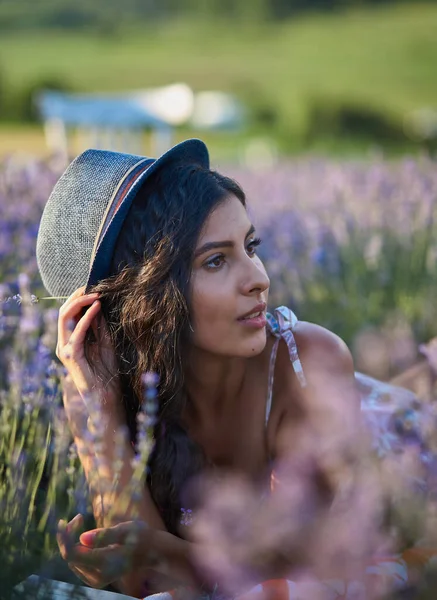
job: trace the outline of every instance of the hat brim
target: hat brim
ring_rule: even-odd
[[[158,170],[171,165],[180,163],[195,164],[208,169],[210,165],[208,149],[200,139],[188,139],[174,146],[148,165],[146,161],[139,161],[138,166],[145,162],[146,168],[139,169],[138,176],[133,178],[127,191],[125,190],[122,200],[110,220],[101,239],[99,240],[90,262],[89,274],[87,279],[85,293],[89,293],[90,288],[101,280],[108,276],[114,250],[119,233],[134,199],[140,188],[149,177]],[[117,200],[115,196],[111,200],[112,204]]]

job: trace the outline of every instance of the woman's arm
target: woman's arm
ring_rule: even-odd
[[[275,435],[272,454],[278,461],[291,460],[303,453],[310,453],[324,463],[328,472],[327,461],[335,456],[340,460],[344,460],[350,451],[356,458],[359,453],[359,443],[361,432],[360,400],[355,380],[353,359],[347,346],[338,336],[322,327],[311,323],[300,322],[294,333],[300,359],[307,383],[307,387],[301,388],[294,372],[285,343],[280,343],[277,360],[278,382],[281,387],[279,393],[283,396],[281,403],[284,407],[284,412]]]
[[[64,381],[64,403],[69,423],[89,487],[89,491],[97,526],[106,528],[135,519],[145,522],[155,533],[153,540],[156,555],[165,558],[154,568],[139,568],[125,576],[116,583],[121,592],[131,595],[140,595],[146,579],[151,592],[162,591],[183,584],[197,586],[198,582],[192,564],[189,543],[168,533],[146,486],[142,490],[141,494],[127,494],[133,473],[131,462],[134,457],[134,451],[128,440],[124,439],[121,468],[116,485],[114,485],[116,456],[120,456],[120,448],[116,449],[116,439],[115,432],[122,422],[120,414],[102,407],[103,416],[107,421],[105,432],[100,442],[102,445],[97,454],[88,430],[88,410],[68,374]],[[98,460],[99,456],[104,457],[104,461]]]
[[[106,425],[102,439],[93,439],[89,427],[90,423],[88,410],[68,375],[64,381],[64,405],[71,430],[90,490],[95,517],[98,525],[112,525],[109,509],[113,518],[120,523],[118,510],[124,510],[133,518],[142,518],[147,514],[147,523],[152,527],[158,529],[166,528],[149,494],[141,498],[127,497],[128,502],[126,506],[118,505],[124,490],[129,487],[133,473],[131,462],[134,457],[134,451],[128,439],[117,438],[116,432],[123,423],[122,416],[111,408],[102,405],[100,419],[106,421]],[[114,486],[116,460],[122,456],[121,469],[118,475],[118,484]],[[122,440],[123,448],[116,447]],[[100,443],[101,447],[97,448],[93,445]]]
[[[133,473],[132,462],[134,454],[128,439],[115,433],[120,426],[125,424],[125,416],[120,403],[121,389],[118,374],[118,366],[113,344],[106,322],[101,313],[99,294],[85,294],[85,285],[73,292],[60,309],[58,321],[58,338],[56,354],[68,372],[64,382],[64,406],[88,483],[94,514],[99,525],[109,525],[131,520],[143,520],[152,531],[166,530],[148,491],[144,485],[133,491],[130,485]],[[103,576],[97,560],[107,558],[113,550],[94,552],[79,544],[75,544],[73,535],[83,523],[79,515],[68,524],[60,524],[57,538],[61,553],[78,575],[94,586],[102,586],[117,579],[112,569]],[[141,579],[149,574],[139,569],[124,578],[124,568],[118,572],[123,575],[119,585],[122,590],[132,594],[140,589]],[[88,345],[88,357],[85,351],[86,334],[91,330],[97,343]],[[187,565],[187,581],[192,579]],[[89,430],[88,424],[94,428],[94,437]],[[121,558],[121,548],[115,548]]]
[[[326,525],[333,503],[346,482],[352,482],[360,468],[360,457],[365,441],[362,436],[359,397],[355,382],[353,361],[349,350],[342,340],[322,327],[301,322],[294,333],[307,384],[306,388],[301,387],[294,372],[285,343],[281,342],[278,351],[275,380],[278,399],[284,410],[273,439],[271,451],[277,468],[273,473],[271,481],[272,497],[265,509],[278,512],[287,500],[289,492],[296,494],[299,487],[302,491],[303,504],[296,507],[302,520],[305,513],[309,521],[310,530],[301,529],[302,539],[294,539],[286,534],[284,523],[282,548],[271,547],[270,559],[264,561],[262,577],[266,579],[282,577],[292,570],[308,548],[311,528],[321,518]],[[260,557],[254,562],[263,563]],[[288,539],[291,545],[286,548]],[[261,557],[265,549],[261,549]]]

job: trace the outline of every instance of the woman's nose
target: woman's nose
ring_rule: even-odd
[[[263,264],[259,258],[253,259],[250,259],[250,265],[242,281],[242,290],[244,294],[250,294],[256,292],[263,292],[270,287],[270,281]]]

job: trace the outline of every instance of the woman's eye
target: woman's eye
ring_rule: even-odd
[[[247,249],[250,255],[255,255],[256,253],[256,249],[262,242],[263,241],[259,238],[256,238],[250,242],[247,247]]]
[[[223,255],[219,255],[215,256],[205,263],[206,268],[207,268],[211,270],[217,270],[223,263],[224,258]]]
[[[204,264],[205,268],[209,270],[218,270],[224,263],[226,257],[222,254],[213,257]],[[246,250],[250,256],[256,255],[256,249],[262,242],[260,238],[255,238],[247,245]]]

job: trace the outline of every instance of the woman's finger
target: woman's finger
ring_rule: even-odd
[[[128,550],[118,545],[110,545],[101,549],[92,549],[75,542],[75,537],[74,533],[67,531],[65,521],[58,526],[58,531],[56,536],[61,556],[66,562],[87,572],[92,571],[99,572],[105,578],[113,576],[117,578],[125,572],[129,564]]]
[[[82,569],[84,573],[98,573],[100,578],[108,583],[117,579],[134,569],[136,563],[131,556],[127,548],[119,545],[112,545],[99,549],[92,549],[76,543],[73,551],[67,556],[67,561],[76,567]]]
[[[76,294],[71,296],[61,307],[59,311],[59,320],[62,322],[68,322],[69,319],[77,317],[77,313],[80,311],[84,304],[95,298],[100,297],[98,292],[86,295],[82,294]]]
[[[57,528],[56,538],[61,555],[64,560],[68,560],[68,558],[71,554],[74,544],[73,539],[67,531],[67,524],[64,520],[60,520],[58,524],[58,530]]]
[[[90,586],[96,588],[100,588],[104,587],[112,581],[107,581],[103,578],[101,573],[97,570],[78,566],[74,563],[70,562],[68,565],[69,569],[80,579],[85,583]]]
[[[59,520],[58,527],[56,538],[61,555],[66,561],[70,555],[71,556],[74,551],[74,547],[80,530],[83,530],[83,516],[79,513],[68,523],[64,520]]]
[[[99,295],[98,293],[84,296],[74,299],[59,313],[58,326],[58,344],[61,349],[69,342],[72,329],[75,330],[82,317],[80,317],[81,311],[88,306],[93,303],[98,299]]]
[[[61,305],[60,309],[60,313],[74,298],[84,295],[85,287],[86,286],[82,286],[78,288],[66,299],[66,301]]]
[[[74,381],[80,392],[82,387],[87,388],[89,376],[93,379],[92,374],[90,371],[88,361],[86,361],[84,351],[84,345],[86,334],[100,307],[99,305],[93,304],[75,327],[72,333],[69,334],[68,344],[63,345],[61,340],[58,345],[57,355],[60,360],[67,369],[76,372],[82,376]],[[66,332],[61,339],[67,339],[68,335]]]
[[[72,534],[77,534],[81,528],[82,530],[83,528],[84,522],[83,515],[79,513],[76,516],[68,522],[66,528],[67,533]]]
[[[85,583],[88,585],[93,586],[92,577],[91,570],[89,569],[80,568],[73,563],[71,562],[67,562],[68,566],[71,571],[80,579]]]
[[[74,291],[61,306],[59,310],[59,317],[62,319],[66,312],[70,310],[72,304],[77,300],[84,299],[82,298],[86,297],[84,293],[84,287],[81,287]]]
[[[97,548],[102,548],[114,544],[121,544],[132,548],[138,546],[145,541],[144,536],[148,528],[144,521],[131,521],[121,523],[109,528],[103,528],[91,530],[84,533],[80,536],[80,543],[88,547]]]
[[[72,347],[76,346],[81,346],[83,343],[87,332],[90,327],[93,327],[93,323],[100,309],[101,305],[99,300],[94,300],[92,304],[88,308],[84,315],[79,319],[74,328],[72,332],[68,341],[68,345]],[[96,325],[94,322],[94,327]]]

